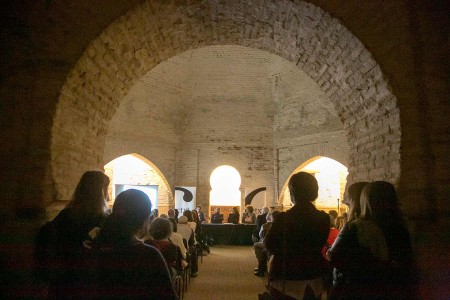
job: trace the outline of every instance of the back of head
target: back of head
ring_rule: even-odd
[[[151,223],[149,231],[149,234],[156,240],[161,240],[169,237],[172,232],[172,229],[171,224],[169,220],[165,218],[155,218]]]
[[[327,213],[335,219],[338,217],[338,214],[336,210],[331,210]]]
[[[265,206],[262,208],[262,213],[264,214],[268,214],[270,210],[269,207]]]
[[[274,211],[270,214],[272,214],[272,222],[274,222],[276,220],[277,216],[278,216],[282,213],[279,211]]]
[[[318,184],[316,178],[312,175],[308,173],[304,172],[300,172],[291,176],[288,186],[290,190],[291,200],[295,205],[314,201],[318,196]]]
[[[187,224],[188,220],[186,216],[180,216],[178,219],[178,223],[181,224]]]
[[[87,171],[82,176],[79,181],[72,197],[72,201],[68,206],[72,208],[74,212],[83,215],[91,215],[104,213],[106,209],[107,190],[110,182],[109,177],[100,171]]]
[[[373,219],[380,223],[390,222],[400,218],[397,201],[398,203],[395,187],[391,183],[384,181],[375,181],[366,185],[363,190],[360,198],[361,214],[361,218],[366,219]]]
[[[108,218],[100,233],[99,240],[100,241],[115,243],[127,242],[133,239],[135,233],[140,229],[141,229],[150,216],[151,210],[151,203],[149,197],[144,192],[133,189],[129,189],[119,194],[116,198],[113,208],[113,212]]]
[[[254,211],[254,207],[252,205],[248,205],[247,204],[246,209],[248,213],[253,213]]]
[[[335,228],[336,226],[336,219],[331,215],[329,215],[330,221],[330,228]]]
[[[184,211],[183,212],[183,216],[186,216],[188,220],[188,222],[193,222],[193,220],[194,222],[192,212],[190,210],[186,210]]]

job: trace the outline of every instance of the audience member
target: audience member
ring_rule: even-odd
[[[269,207],[265,206],[264,206],[262,210],[262,214],[257,216],[256,219],[256,227],[252,235],[252,239],[254,243],[260,241],[259,233],[260,233],[262,225],[266,223],[266,219],[269,212]]]
[[[110,182],[109,177],[100,171],[87,171],[82,176],[75,190],[70,203],[58,214],[54,220],[45,226],[52,226],[53,237],[51,242],[57,253],[53,253],[51,257],[43,257],[39,255],[39,249],[37,249],[38,259],[43,259],[43,263],[48,265],[42,267],[52,266],[45,272],[52,272],[48,274],[44,273],[43,276],[48,275],[47,279],[50,281],[51,288],[56,288],[51,292],[58,294],[57,288],[63,290],[66,285],[70,285],[72,281],[78,280],[77,276],[80,276],[75,267],[80,259],[83,251],[83,241],[89,239],[89,233],[93,228],[101,225],[107,216],[108,187]]]
[[[201,222],[199,218],[198,212],[195,210],[191,210],[193,219],[196,224],[196,227],[195,232],[196,236],[201,234],[202,230],[201,226]]]
[[[159,250],[163,256],[168,266],[170,271],[173,278],[177,275],[177,270],[181,270],[181,260],[179,260],[179,253],[181,254],[176,246],[170,241],[169,237],[172,233],[172,227],[171,223],[168,219],[159,217],[155,219],[151,222],[149,231],[147,236],[143,239],[145,244],[151,245]]]
[[[143,192],[135,189],[129,189],[119,194],[115,201],[112,214],[108,217],[97,238],[93,241],[91,249],[87,252],[85,260],[87,273],[83,285],[73,290],[80,294],[76,298],[110,299],[114,298],[153,299],[178,299],[170,275],[166,262],[159,251],[137,239],[136,234],[145,227],[150,218],[151,204],[149,197]],[[69,295],[63,296],[70,299]]]
[[[329,217],[326,213],[318,211],[312,203],[318,197],[318,183],[313,175],[303,172],[299,172],[291,177],[288,184],[291,196],[291,201],[294,205],[291,209],[278,215],[270,230],[264,240],[265,248],[274,255],[269,276],[271,293],[276,296],[282,294],[298,299],[313,297],[320,298],[323,288],[323,278],[326,274],[328,269],[327,263],[321,254],[321,250],[327,239],[329,233],[330,221]]]
[[[365,185],[360,198],[360,213],[359,217],[345,225],[331,249],[327,252],[327,256],[335,268],[339,271],[340,275],[334,283],[334,287],[331,293],[331,299],[409,299],[414,295],[410,295],[412,280],[411,273],[413,261],[410,238],[397,204],[397,197],[395,189],[392,184],[382,181],[376,181]]]
[[[338,231],[335,227],[335,222],[332,216],[330,215],[329,217],[330,221],[330,225],[329,234],[326,243],[322,249],[322,255],[326,260],[326,252],[330,249],[337,238],[337,237],[339,234],[339,229]]]
[[[175,217],[175,210],[173,209],[169,209],[168,212],[168,218],[171,218],[177,222],[177,219]]]
[[[222,223],[223,221],[223,214],[220,213],[220,208],[216,207],[215,209],[215,213],[211,215],[211,223]]]
[[[172,225],[172,232],[170,236],[169,235],[169,240],[179,248],[183,260],[182,262],[182,266],[183,268],[187,266],[187,251],[186,247],[183,242],[183,238],[181,234],[178,233],[178,225],[176,221],[172,218],[168,218]]]
[[[256,276],[263,277],[267,271],[267,264],[268,258],[270,254],[265,247],[264,240],[265,236],[270,229],[276,217],[280,212],[276,211],[267,213],[266,218],[266,222],[262,226],[259,234],[260,240],[253,245],[254,252],[258,262],[258,267],[254,269],[254,273]]]
[[[179,210],[175,208],[174,210],[174,214],[175,214],[174,218],[178,223],[179,214]]]
[[[188,225],[188,220],[186,216],[181,216],[178,221],[178,231],[186,242],[186,246],[188,249],[188,253],[190,254],[191,260],[191,274],[192,278],[197,276],[198,268],[198,257],[196,248],[195,243],[196,245],[195,235],[193,230],[191,226]]]
[[[338,231],[342,230],[344,226],[347,222],[347,218],[344,216],[340,216],[336,219],[335,224],[336,228]]]
[[[335,210],[329,210],[328,214],[333,217],[333,220],[336,221],[338,217],[338,212]],[[335,225],[336,227],[336,224]]]
[[[153,209],[151,212],[150,218],[150,222],[157,218],[158,218],[159,214],[159,213],[158,209]]]
[[[360,198],[362,191],[364,188],[368,183],[369,182],[358,182],[351,184],[348,189],[348,195],[350,203],[350,208],[349,212],[348,219],[349,222],[359,218],[360,212],[361,212],[360,205]]]
[[[197,224],[194,220],[193,216],[192,211],[191,211],[187,209],[183,211],[183,216],[186,216],[188,221],[187,223],[194,231],[195,234],[197,229]]]
[[[253,206],[249,205],[248,204],[245,208],[245,212],[243,214],[242,219],[242,223],[245,224],[254,224],[256,220],[256,213],[255,215]]]
[[[228,218],[227,222],[229,223],[238,224],[239,222],[239,211],[237,207],[232,207],[232,211],[228,216]]]

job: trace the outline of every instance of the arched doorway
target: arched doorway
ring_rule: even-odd
[[[344,165],[337,161],[327,157],[316,156],[301,164],[292,174],[302,171],[314,175],[318,182],[319,188],[318,198],[314,202],[315,206],[319,209],[324,211],[335,210],[341,213],[347,211],[347,206],[343,203],[348,173],[348,169]],[[289,195],[288,180],[283,187],[279,202],[283,209],[287,209],[291,206],[290,193]]]
[[[210,180],[211,189],[209,201],[210,205],[210,210],[211,214],[215,208],[220,208],[224,216],[224,220],[227,220],[227,216],[231,211],[231,207],[235,206],[241,208],[241,194],[240,189],[241,181],[241,177],[238,171],[234,167],[227,165],[223,165],[218,167],[211,173]]]
[[[168,208],[173,202],[173,195],[167,181],[164,176],[157,167],[144,157],[137,154],[129,154],[115,158],[104,166],[105,172],[111,179],[109,192],[110,200],[110,206],[113,205],[115,197],[121,192],[131,188],[141,190],[149,196],[152,203],[152,208],[157,209],[161,212],[166,212]]]

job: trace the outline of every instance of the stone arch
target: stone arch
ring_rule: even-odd
[[[283,186],[280,186],[280,190],[278,195],[277,203],[281,203],[287,188],[288,188],[288,181],[289,177],[295,173],[299,172],[308,165],[313,162],[321,158],[326,157],[327,157],[334,160],[344,166],[345,166],[345,163],[341,160],[337,159],[337,157],[333,157],[324,155],[315,155],[317,156],[310,157],[304,160],[299,160],[303,162],[299,166],[298,164],[293,168],[291,168],[291,171],[288,176],[283,178],[285,179],[279,182],[283,182]],[[348,185],[348,181],[345,187],[346,189]]]
[[[379,179],[397,181],[400,173],[400,121],[396,99],[381,71],[369,52],[345,27],[327,13],[310,3],[299,2],[267,0],[249,5],[241,1],[219,2],[203,1],[179,4],[145,1],[116,20],[95,40],[91,43],[68,76],[61,90],[52,129],[51,164],[57,192],[61,195],[66,191],[70,191],[76,182],[76,171],[103,165],[103,152],[108,124],[123,98],[136,81],[161,62],[184,51],[210,45],[239,45],[269,51],[295,64],[318,83],[329,99],[333,102],[345,129],[349,153],[348,162],[350,174],[349,181],[363,179],[370,180]],[[83,153],[83,160],[74,158],[74,153]]]
[[[126,155],[130,155],[134,157],[139,159],[148,165],[158,174],[165,186],[167,191],[167,195],[168,203],[169,205],[174,203],[174,197],[171,186],[163,172],[150,160],[144,156],[137,153],[127,153],[129,154],[124,154],[116,157],[112,159],[107,162],[108,163],[116,159]]]

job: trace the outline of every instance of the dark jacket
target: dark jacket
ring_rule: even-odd
[[[380,259],[376,257],[371,253],[370,249],[361,245],[358,239],[358,235],[364,235],[364,232],[358,233],[358,228],[367,228],[367,226],[358,226],[357,222],[365,222],[360,220],[357,220],[346,223],[330,250],[329,256],[332,264],[335,268],[333,282],[334,287],[330,295],[332,299],[341,299],[350,297],[367,299],[376,298],[409,299],[412,282],[411,274],[412,266],[412,252],[408,230],[400,224],[392,228],[389,232],[385,231],[381,237],[381,241],[376,235],[370,234],[371,239],[375,244],[386,245],[388,256],[384,259]],[[379,245],[376,249],[380,249]]]
[[[280,214],[274,222],[264,241],[265,246],[269,252],[274,254],[270,275],[270,279],[306,280],[316,278],[324,275],[328,269],[327,263],[321,254],[321,249],[326,243],[329,231],[329,217],[326,213],[318,211],[313,204],[308,202],[303,204],[296,205],[288,211]]]
[[[238,224],[239,222],[239,214],[235,213],[231,213],[228,215],[228,219],[227,222],[229,223]]]
[[[222,223],[223,221],[223,214],[217,213],[215,213],[211,215],[211,223]]]
[[[267,218],[267,213],[263,213],[265,214],[258,215],[256,218],[256,223],[255,221],[256,227],[254,231],[253,230],[252,237],[254,242],[258,242],[260,240],[259,233],[263,224],[265,224],[267,221],[266,216]]]

